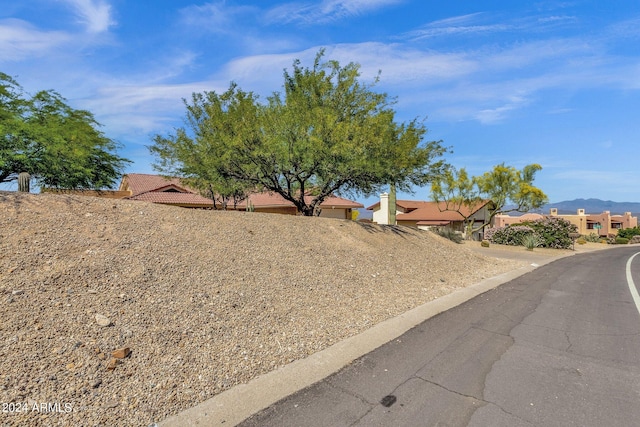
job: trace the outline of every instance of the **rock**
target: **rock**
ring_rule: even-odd
[[[106,327],[111,325],[111,320],[105,316],[100,314],[96,314],[95,317],[96,322],[99,326]]]
[[[115,358],[111,358],[108,363],[107,366],[107,370],[111,370],[110,371],[114,370],[119,362],[119,360]]]
[[[13,292],[12,290],[12,295],[22,295],[24,292],[24,290],[14,290]]]
[[[108,409],[115,408],[119,405],[119,402],[114,400],[112,400],[105,403],[104,407]]]
[[[126,347],[115,350],[115,351],[112,352],[112,357],[118,359],[123,359],[127,357],[131,352],[130,348]]]

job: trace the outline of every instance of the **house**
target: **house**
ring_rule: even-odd
[[[213,201],[209,198],[201,196],[198,191],[187,186],[178,178],[166,178],[158,175],[146,174],[128,174],[123,177],[118,191],[128,193],[127,199],[192,208],[214,208]],[[268,192],[258,192],[250,194],[247,198],[236,205],[229,204],[226,209],[233,210],[245,210],[249,208],[256,212],[298,215],[297,209],[294,204],[276,193]],[[352,219],[352,210],[365,207],[360,203],[336,196],[329,196],[320,205],[320,217]],[[305,200],[310,202],[313,196],[305,196]]]
[[[475,226],[481,226],[486,222],[490,223],[490,211],[494,206],[493,202],[486,200],[471,208],[462,205],[460,212],[447,210],[445,202],[396,200],[396,224],[422,229],[427,229],[438,226],[447,227],[460,232],[464,231],[463,215],[471,219]],[[389,197],[386,192],[380,195],[380,201],[366,209],[373,211],[373,222],[380,224],[388,224],[389,206]],[[481,230],[474,238],[481,239],[483,234]]]
[[[623,229],[636,227],[638,225],[637,218],[632,216],[630,212],[625,212],[624,215],[611,215],[610,211],[605,211],[599,214],[589,214],[585,213],[585,209],[577,209],[576,214],[558,214],[558,208],[551,208],[548,217],[556,217],[565,219],[577,227],[577,232],[582,235],[588,235],[593,233],[603,237],[617,234],[618,230]],[[527,214],[520,217],[512,217],[508,215],[497,215],[495,226],[499,227],[542,218],[545,216],[538,214]]]
[[[129,196],[124,197],[127,199],[192,208],[213,208],[213,203],[211,199],[203,197],[195,190],[183,184],[179,178],[166,178],[159,175],[145,174],[134,174],[125,174],[121,181],[118,191],[123,192],[128,192]]]

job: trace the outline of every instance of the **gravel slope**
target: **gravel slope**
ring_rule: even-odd
[[[521,262],[488,258],[429,233],[405,228],[382,227],[339,220],[250,213],[194,210],[136,202],[44,194],[35,195],[0,192],[0,411],[1,426],[44,425],[150,425],[265,372],[311,354],[386,319],[455,290],[519,266]],[[127,347],[131,351],[127,358],[112,360],[112,351]]]

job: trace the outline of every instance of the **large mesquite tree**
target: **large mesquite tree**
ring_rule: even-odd
[[[10,182],[18,179],[19,174],[25,172],[30,174],[39,185],[56,188],[79,189],[98,189],[111,187],[121,175],[124,165],[129,161],[114,154],[118,144],[104,135],[99,129],[100,125],[89,111],[72,109],[63,98],[55,91],[41,91],[32,96],[26,95],[16,81],[4,73],[0,73],[0,182]]]
[[[342,68],[337,61],[322,62],[323,51],[317,55],[312,68],[305,68],[295,60],[292,72],[284,71],[284,93],[275,93],[262,104],[253,93],[244,92],[234,84],[224,93],[206,92],[193,95],[190,102],[184,100],[187,110],[186,127],[169,136],[156,135],[150,150],[159,159],[155,167],[166,174],[184,176],[197,186],[231,194],[239,189],[254,189],[271,191],[292,202],[301,213],[310,216],[318,213],[320,204],[331,194],[372,194],[391,182],[401,190],[410,191],[413,185],[424,185],[445,168],[441,158],[445,151],[439,141],[423,142],[426,129],[418,120],[400,124],[396,122],[391,100],[386,94],[373,91],[371,86],[360,82],[359,65],[351,63]]]

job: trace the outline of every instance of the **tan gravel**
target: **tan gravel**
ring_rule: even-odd
[[[524,261],[490,258],[427,232],[400,227],[385,227],[342,220],[251,213],[193,210],[128,201],[42,194],[35,195],[0,192],[0,421],[3,426],[42,425],[145,426],[193,406],[226,389],[317,351],[386,319],[460,288],[523,265]],[[129,347],[128,357],[112,360],[112,351]]]

